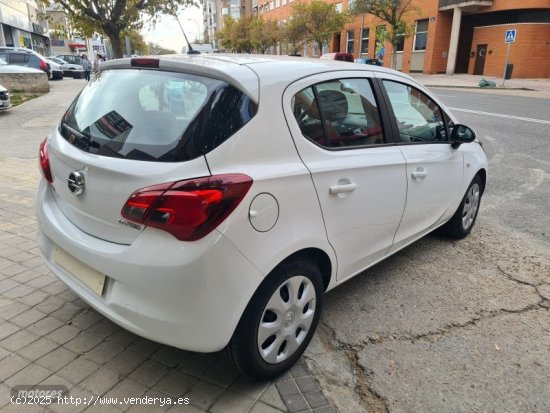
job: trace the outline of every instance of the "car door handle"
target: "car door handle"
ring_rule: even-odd
[[[413,179],[417,180],[421,180],[425,178],[428,174],[428,172],[422,168],[418,168],[415,172],[414,170],[411,175]]]
[[[347,183],[349,184],[345,184],[337,185],[329,187],[329,193],[334,195],[353,191],[359,186],[355,183]]]

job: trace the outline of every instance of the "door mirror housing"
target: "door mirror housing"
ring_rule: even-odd
[[[473,142],[476,138],[476,134],[473,129],[465,125],[457,124],[452,126],[451,136],[452,146],[454,148],[458,148],[461,144]]]

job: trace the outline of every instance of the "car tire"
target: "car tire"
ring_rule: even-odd
[[[470,184],[457,210],[451,219],[442,228],[445,234],[454,239],[461,239],[466,237],[471,231],[475,223],[479,210],[481,199],[483,192],[483,184],[479,175],[476,175]]]
[[[252,298],[241,318],[233,336],[225,351],[227,358],[243,376],[253,379],[265,380],[278,376],[292,366],[301,356],[308,345],[317,326],[322,308],[324,294],[322,276],[317,266],[308,260],[300,259],[287,263],[283,263],[272,272],[260,286]]]

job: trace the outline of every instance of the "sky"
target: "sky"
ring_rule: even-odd
[[[173,16],[163,15],[160,20],[153,29],[146,27],[142,29],[141,33],[147,43],[152,42],[166,48],[174,50],[180,54],[185,43],[180,27]],[[202,38],[203,28],[202,23],[203,19],[201,7],[189,7],[179,12],[179,20],[190,42],[195,43],[200,31],[200,35]]]

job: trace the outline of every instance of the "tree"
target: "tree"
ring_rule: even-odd
[[[305,33],[305,40],[315,42],[320,50],[329,42],[332,35],[341,31],[349,20],[348,16],[336,11],[334,4],[325,2],[320,0],[314,0],[309,3],[298,2],[292,4],[292,14],[293,16],[292,23],[302,26]]]
[[[149,53],[149,48],[145,42],[141,34],[136,31],[131,31],[133,32],[128,33],[129,39],[130,37],[130,42],[132,53],[135,54],[144,55]]]
[[[280,32],[277,20],[271,21],[272,20],[266,21],[261,16],[255,17],[250,21],[250,31],[251,41],[253,48],[263,54],[266,52],[269,47],[276,45],[280,38]]]
[[[177,52],[171,49],[167,49],[157,44],[151,42],[151,43],[148,44],[148,49],[149,49],[147,53],[153,55],[155,55],[176,54]]]
[[[143,27],[145,19],[154,25],[161,14],[176,15],[180,6],[196,5],[194,0],[55,0],[59,10],[65,13],[69,19],[73,27],[85,35],[90,36],[97,32],[106,35],[110,40],[115,58],[123,57],[123,43],[122,38],[123,34],[135,30],[139,31]],[[38,0],[48,7],[50,0]]]
[[[282,30],[281,37],[286,43],[288,47],[288,53],[292,55],[298,54],[302,48],[306,38],[306,32],[303,25],[294,18],[288,21],[287,21]]]
[[[397,62],[397,47],[400,39],[405,38],[410,36],[412,32],[412,28],[409,23],[405,20],[406,15],[417,10],[412,4],[412,0],[356,0],[353,7],[350,11],[352,15],[363,15],[366,13],[373,15],[388,23],[390,27],[388,38],[392,45],[391,67],[395,69]]]

